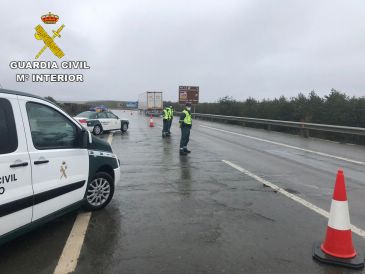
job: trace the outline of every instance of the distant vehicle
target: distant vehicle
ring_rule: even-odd
[[[79,114],[74,117],[80,124],[95,135],[99,135],[106,131],[115,130],[121,130],[123,133],[127,131],[129,127],[129,120],[125,119],[121,119],[116,115],[109,111],[104,111],[100,108],[95,108],[95,110],[91,110],[83,112]]]
[[[138,102],[133,102],[135,101],[131,102],[127,102],[126,104],[126,107],[130,109],[137,109],[138,105]]]
[[[108,111],[107,107],[106,107],[103,105],[99,106],[93,107],[88,110],[93,111],[99,112]]]
[[[138,104],[138,109],[146,115],[153,115],[157,116],[162,114],[163,106],[163,101],[162,92],[145,92],[139,95]]]
[[[0,244],[1,244],[63,214],[83,206],[90,210],[97,210],[106,206],[113,197],[115,185],[120,180],[120,161],[112,151],[110,144],[94,136],[52,102],[40,97],[25,93],[0,89]]]

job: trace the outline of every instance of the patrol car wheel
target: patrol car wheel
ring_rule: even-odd
[[[128,129],[128,124],[127,123],[123,123],[121,127],[121,131],[124,132],[126,132]]]
[[[102,129],[100,125],[95,125],[93,129],[93,134],[96,135],[100,135],[102,133]]]
[[[112,198],[114,193],[114,184],[113,179],[108,173],[102,172],[98,172],[88,185],[86,192],[86,209],[91,210],[98,210],[103,208],[108,205]]]

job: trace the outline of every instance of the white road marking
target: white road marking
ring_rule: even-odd
[[[91,212],[86,212],[82,213],[79,213],[76,219],[72,229],[67,240],[53,274],[65,274],[70,273],[75,271],[77,265],[81,250],[85,237],[88,226],[91,216]],[[107,140],[109,144],[112,144],[113,135],[112,131],[109,135]]]
[[[329,212],[307,201],[300,197],[295,195],[276,185],[260,177],[241,167],[231,162],[226,160],[222,160],[223,162],[241,172],[248,176],[265,185],[280,193],[289,198],[304,206],[328,219],[329,217]],[[353,225],[351,225],[351,230],[356,234],[363,238],[365,238],[365,231]]]
[[[107,140],[108,143],[111,144],[113,136],[113,132],[110,132]]]
[[[87,212],[85,213],[80,213],[77,217],[70,234],[64,247],[63,251],[56,267],[53,274],[64,274],[74,272],[76,268],[78,260],[84,240],[87,229],[91,215],[91,212]]]
[[[247,138],[264,142],[281,146],[293,149],[310,153],[322,156],[339,160],[351,163],[365,166],[365,162],[355,160],[343,157],[325,153],[311,150],[298,147],[281,143],[260,138],[247,135],[234,132],[221,129],[203,125],[200,125],[200,127],[207,128],[214,130],[231,134]]]

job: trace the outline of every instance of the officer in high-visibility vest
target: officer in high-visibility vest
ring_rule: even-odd
[[[172,134],[171,133],[170,131],[172,123],[174,112],[173,107],[170,105],[168,109],[169,111],[169,112],[168,129],[167,127],[168,131],[168,135]]]
[[[190,132],[192,125],[191,107],[191,103],[186,103],[186,105],[180,116],[180,120],[179,120],[181,131],[180,150],[180,155],[186,155],[191,152],[191,151],[187,149],[188,141],[189,143]]]
[[[163,110],[163,116],[162,114],[163,122],[162,137],[165,137],[167,135],[168,131],[169,120],[170,116],[170,112],[168,107],[165,107]]]

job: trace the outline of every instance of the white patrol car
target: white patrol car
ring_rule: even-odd
[[[120,130],[123,132],[127,132],[129,125],[129,121],[125,119],[121,119],[116,115],[109,111],[101,111],[99,112],[92,110],[86,111],[79,114],[74,117],[77,121],[95,135],[100,135],[104,131],[116,130]]]
[[[105,207],[113,197],[115,184],[120,178],[120,164],[118,159],[112,152],[111,146],[106,142],[92,135],[62,110],[52,103],[40,97],[20,92],[0,89],[0,244],[68,211],[73,210],[83,205],[90,210],[96,210]]]

